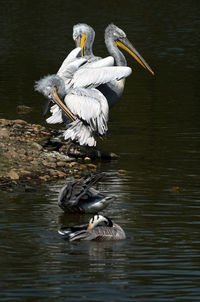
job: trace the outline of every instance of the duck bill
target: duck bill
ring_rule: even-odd
[[[57,89],[55,86],[54,89],[51,95],[52,100],[56,103],[63,112],[73,121],[77,120],[76,119],[76,118],[73,114],[67,107],[60,99],[57,93]]]
[[[87,230],[91,230],[93,228],[89,225],[87,228]]]
[[[117,40],[115,42],[116,46],[121,48],[123,49],[131,55],[141,66],[147,70],[153,75],[154,75],[154,73],[150,67],[147,63],[143,58],[133,46],[127,38],[124,38],[120,40],[121,41]]]

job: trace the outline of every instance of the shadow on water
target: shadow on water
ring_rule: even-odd
[[[108,162],[98,162],[98,171],[110,172],[110,176],[97,185],[104,193],[117,195],[116,201],[103,212],[123,227],[127,235],[127,240],[120,242],[90,242],[70,243],[60,238],[57,229],[66,224],[77,224],[87,222],[91,216],[66,215],[57,207],[57,195],[64,181],[47,184],[34,188],[35,192],[25,192],[22,188],[14,193],[0,193],[1,204],[0,213],[0,255],[1,274],[0,301],[42,300],[99,301],[175,301],[199,301],[199,257],[200,243],[198,230],[200,213],[199,196],[199,162],[200,156],[199,143],[200,131],[199,114],[200,108],[197,70],[199,70],[198,37],[199,28],[198,13],[200,6],[197,2],[180,1],[164,3],[160,1],[141,1],[113,2],[108,6],[104,0],[94,8],[90,1],[82,5],[73,1],[29,3],[25,1],[3,1],[0,22],[2,30],[1,41],[3,46],[0,51],[0,84],[1,101],[0,118],[18,119],[23,118],[32,123],[45,123],[40,115],[44,99],[33,91],[34,81],[46,74],[56,72],[67,52],[74,47],[71,36],[73,23],[85,22],[95,27],[96,33],[94,53],[103,56],[107,55],[103,41],[103,32],[106,25],[112,21],[125,30],[129,39],[141,53],[156,73],[154,78],[127,56],[128,63],[133,69],[133,74],[126,80],[126,88],[122,99],[117,106],[110,111],[109,133],[105,141],[99,141],[99,147],[120,154],[120,160]],[[25,116],[18,114],[16,108],[18,104],[32,107],[32,111]],[[119,169],[127,170],[126,174],[118,174]]]

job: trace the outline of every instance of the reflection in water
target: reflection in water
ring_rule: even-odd
[[[120,159],[112,162],[98,162],[98,171],[110,172],[110,177],[98,185],[105,194],[117,195],[117,199],[105,210],[105,214],[113,219],[123,227],[128,237],[124,242],[88,243],[70,243],[61,238],[57,232],[61,225],[86,223],[90,216],[64,215],[57,205],[57,196],[63,181],[35,188],[35,192],[26,192],[22,189],[15,193],[0,193],[1,206],[0,211],[0,262],[1,268],[0,299],[20,301],[25,297],[30,301],[48,299],[75,301],[169,301],[178,300],[199,301],[199,257],[200,243],[198,230],[200,213],[199,198],[199,162],[200,158],[199,145],[200,124],[199,82],[198,78],[199,64],[198,44],[199,40],[198,17],[199,3],[184,1],[180,2],[140,1],[133,7],[131,0],[125,4],[112,2],[105,12],[105,2],[97,3],[97,10],[87,2],[82,7],[74,1],[66,1],[59,5],[54,1],[50,1],[48,7],[42,2],[31,2],[23,1],[2,1],[0,22],[2,31],[1,40],[3,46],[0,51],[0,83],[1,101],[0,118],[25,118],[16,111],[16,106],[21,104],[33,107],[33,111],[26,115],[26,121],[34,123],[44,123],[41,116],[43,99],[33,91],[33,84],[41,75],[54,72],[74,45],[72,38],[72,26],[79,22],[85,22],[94,27],[96,34],[94,53],[100,56],[107,55],[103,39],[104,28],[112,21],[125,30],[130,40],[152,66],[156,74],[154,79],[127,57],[128,63],[133,69],[133,74],[126,80],[126,87],[122,100],[110,112],[108,137],[103,141],[99,141],[99,147],[120,154]],[[126,175],[117,174],[119,169],[128,170]]]

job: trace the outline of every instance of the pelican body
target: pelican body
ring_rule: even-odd
[[[95,215],[94,217],[90,219],[89,223],[84,225],[71,227],[66,227],[59,230],[58,233],[66,237],[69,241],[86,240],[106,241],[111,240],[122,240],[126,238],[126,236],[124,230],[117,224],[113,222],[110,218],[100,215]]]
[[[123,54],[119,49],[120,47],[127,52],[136,59],[139,63],[153,75],[155,74],[150,67],[127,38],[125,32],[115,25],[110,23],[105,30],[105,42],[107,49],[109,53],[114,59],[117,66],[127,66],[127,62]],[[93,44],[95,35],[94,30],[89,25],[85,24],[78,24],[73,27],[73,38],[76,44],[82,48],[82,56],[86,56],[87,60],[98,60],[99,57],[94,56],[92,49]],[[125,83],[125,77],[119,80],[115,80],[99,86],[98,89],[103,93],[106,98],[108,102],[109,107],[113,106],[118,102],[122,95],[124,89]]]
[[[90,176],[69,182],[63,186],[59,193],[58,200],[58,204],[61,209],[65,212],[70,213],[78,213],[82,214],[87,213],[96,213],[102,210],[108,206],[115,198],[115,196],[107,196],[103,194],[99,191],[91,187],[100,180],[104,175],[103,173],[92,176]]]

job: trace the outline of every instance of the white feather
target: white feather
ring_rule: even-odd
[[[113,66],[114,64],[114,58],[112,56],[108,56],[108,57],[102,59],[96,60],[98,61],[92,62],[87,64],[86,62],[85,67],[88,68],[86,67],[90,68],[96,68],[100,67]]]
[[[53,114],[48,118],[47,117],[46,122],[50,124],[61,123],[63,122],[62,114],[62,110],[57,106],[59,105],[54,105],[50,108],[50,112]]]
[[[64,133],[64,138],[67,139],[65,140],[70,139],[77,142],[81,145],[96,146],[96,141],[90,127],[87,126],[83,124],[83,122],[77,119],[76,121],[72,122],[69,126],[69,127]]]
[[[130,67],[125,66],[111,66],[113,67],[85,68],[80,68],[74,75],[71,83],[71,85],[72,83],[74,88],[81,87],[98,86],[102,84],[107,83],[114,80],[119,80],[128,76],[131,74],[132,70]]]
[[[72,89],[66,96],[64,101],[66,105],[73,114],[82,120],[86,121],[90,126],[92,131],[96,131],[103,136],[107,130],[108,113],[109,111],[108,104],[106,99],[102,93],[96,89],[92,88],[90,89],[81,88],[77,89]]]
[[[74,61],[75,60],[81,55],[81,51],[82,51],[80,47],[76,47],[78,48],[73,49],[68,55],[63,62],[57,73],[58,75],[62,77],[63,74],[68,66],[68,64]]]

